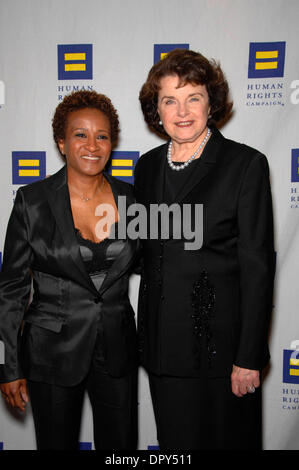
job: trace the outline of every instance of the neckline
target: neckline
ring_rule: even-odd
[[[114,241],[117,239],[112,239],[110,238],[111,230],[109,236],[104,238],[105,239],[98,241],[100,242],[96,242],[88,238],[85,238],[82,234],[81,230],[76,227],[75,228],[75,232],[77,236],[78,234],[80,238],[86,242],[90,243],[94,245],[99,245],[108,240],[109,241]],[[112,226],[110,227],[115,226],[115,228],[118,224],[118,221],[117,221],[110,225]]]

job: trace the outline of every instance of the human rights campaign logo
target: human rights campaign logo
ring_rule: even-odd
[[[298,347],[299,345],[299,341],[296,341],[291,344],[291,347],[296,349],[288,349],[283,351],[283,383],[299,384],[299,351]]]
[[[161,60],[165,58],[168,53],[175,49],[184,49],[188,50],[189,48],[189,44],[155,44],[154,47],[154,64]]]
[[[133,184],[134,180],[134,169],[136,164],[139,157],[139,152],[130,151],[124,152],[126,151],[113,151],[112,154],[110,167],[108,173],[117,178],[123,181]]]
[[[12,184],[17,184],[19,185],[31,183],[46,177],[46,152],[36,151],[31,152],[27,151],[22,152],[12,151]]]
[[[291,182],[299,182],[299,149],[292,149],[292,154],[291,173]]]
[[[92,44],[74,44],[72,45],[58,45],[58,80],[88,79],[92,79],[93,77],[92,50],[93,52]]]
[[[257,42],[259,43],[250,43],[249,53],[249,57],[248,78],[262,78],[279,77],[283,77],[284,73],[285,53],[286,42],[272,42],[263,43]]]

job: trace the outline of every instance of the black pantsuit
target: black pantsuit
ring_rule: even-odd
[[[7,229],[2,270],[0,274],[0,339],[5,345],[5,364],[0,366],[0,382],[9,382],[25,377],[29,382],[39,447],[76,447],[84,389],[87,389],[92,403],[95,422],[95,445],[99,448],[134,448],[136,444],[136,397],[137,339],[134,313],[128,297],[129,277],[137,255],[138,241],[128,239],[122,240],[122,246],[98,288],[86,270],[73,221],[67,182],[67,171],[65,166],[50,178],[19,188]],[[127,206],[134,202],[133,189],[130,185],[105,174],[113,193],[117,205],[119,196],[125,196]],[[100,348],[105,370],[100,370],[94,362],[94,356],[98,348],[99,332],[101,332]],[[32,279],[33,283],[33,297],[28,308]]]
[[[144,237],[142,244],[144,262],[139,296],[138,315],[139,345],[141,363],[150,374],[153,402],[161,448],[192,448],[260,448],[261,408],[260,392],[241,398],[233,396],[230,386],[230,376],[234,365],[247,369],[260,370],[270,361],[267,340],[272,303],[272,296],[275,262],[273,236],[272,206],[268,164],[264,155],[252,148],[224,138],[215,127],[200,158],[192,162],[188,168],[172,176],[167,165],[167,144],[157,147],[141,157],[137,163],[135,173],[135,190],[137,202],[143,204],[149,211],[152,204],[178,204],[182,214],[186,206],[192,208],[190,219],[192,229],[202,227],[203,233],[202,246],[187,250],[185,244],[190,241],[182,228],[180,237],[171,236],[154,239]],[[203,220],[199,222],[194,216],[196,204],[203,205]],[[239,434],[238,423],[242,416],[247,420]]]

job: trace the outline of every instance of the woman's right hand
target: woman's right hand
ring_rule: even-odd
[[[6,402],[12,406],[12,407],[17,408],[23,412],[25,411],[26,405],[29,400],[28,395],[26,379],[19,379],[14,381],[6,383],[1,383],[0,386],[1,393]]]

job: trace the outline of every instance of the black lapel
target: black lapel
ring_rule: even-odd
[[[158,147],[152,151],[150,151],[150,155],[148,157],[148,163],[146,166],[146,175],[143,175],[145,180],[152,182],[150,186],[146,185],[146,195],[147,202],[152,203],[157,203],[159,204],[163,202],[164,186],[164,179],[166,160],[167,155],[168,143]],[[145,190],[141,187],[141,191]]]
[[[53,215],[60,230],[69,254],[71,256],[66,259],[66,263],[69,263],[69,269],[70,277],[76,279],[74,280],[93,292],[96,293],[97,291],[86,271],[81,255],[75,232],[70,202],[70,198],[67,183],[67,178],[66,165],[60,171],[51,177],[49,179],[44,187]]]
[[[212,135],[209,140],[204,149],[200,158],[200,162],[195,166],[195,170],[190,177],[187,182],[180,191],[177,195],[174,202],[182,202],[187,195],[191,192],[191,190],[203,180],[215,166],[217,159],[220,154],[221,149],[224,139],[220,132],[216,128],[212,130]]]
[[[121,252],[108,271],[107,275],[99,291],[100,294],[107,290],[128,268],[133,261],[137,253],[137,249],[138,241],[127,238],[125,242],[124,246]],[[123,224],[123,225],[127,230],[127,209],[129,204],[134,202],[132,196],[129,197],[124,184],[120,181],[106,173],[104,173],[107,180],[110,183],[119,212],[119,224]],[[118,202],[118,196],[126,196],[126,204],[125,211],[119,207]]]
[[[66,246],[71,260],[69,267],[70,277],[94,293],[98,293],[94,285],[86,271],[81,255],[79,245],[75,234],[74,225],[71,209],[69,193],[67,183],[67,176],[66,167],[63,168],[49,179],[44,187],[49,203],[49,204]],[[120,254],[111,267],[100,289],[100,294],[109,288],[123,273],[133,261],[134,255],[136,251],[137,241],[127,239],[123,248]],[[124,184],[106,173],[103,174],[110,184],[113,192],[116,203],[118,206],[118,196],[128,196]],[[133,203],[132,197],[126,199],[126,207],[131,200]],[[119,216],[122,217],[126,216],[126,210],[124,214],[119,211]]]
[[[159,155],[159,158],[155,166],[155,170],[156,172],[154,176],[156,182],[155,186],[156,190],[156,199],[158,203],[159,204],[163,202],[164,191],[165,173],[165,167],[167,160],[167,154],[168,144],[164,146],[163,145],[162,151]]]
[[[124,247],[121,252],[108,271],[107,275],[99,291],[101,295],[119,278],[129,269],[129,267],[133,262],[135,258],[136,249],[138,241],[134,240],[126,239]]]
[[[221,133],[216,128],[212,128],[212,134],[201,155],[199,164],[195,166],[195,170],[192,175],[171,203],[180,202],[190,193],[191,190],[205,178],[214,167],[217,160],[220,154],[222,146],[225,140]],[[158,148],[156,154],[151,156],[152,161],[152,165],[148,165],[147,170],[149,173],[148,177],[150,181],[155,181],[154,187],[150,187],[150,191],[155,191],[154,197],[149,197],[152,201],[154,200],[160,204],[163,200],[165,173],[165,166],[167,163],[167,155],[168,143]]]

